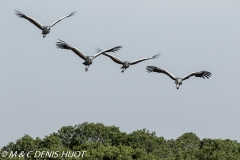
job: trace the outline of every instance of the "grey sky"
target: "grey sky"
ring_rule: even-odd
[[[38,136],[42,138],[66,125],[73,125],[85,122],[101,122],[107,125],[116,125],[123,131],[129,133],[137,129],[146,128],[167,139],[176,138],[186,132],[194,132],[201,138],[227,138],[240,141],[239,115],[240,109],[239,89],[240,89],[239,79],[240,39],[240,1],[223,1],[219,0],[205,1],[193,1],[189,0],[181,1],[145,1],[141,0],[125,1],[113,1],[109,0],[95,1],[48,1],[47,5],[41,1],[33,1],[28,0],[16,1],[5,1],[0,10],[1,19],[0,40],[1,44],[0,61],[0,98],[1,113],[0,120],[1,128],[0,147],[27,134],[34,138]],[[104,49],[120,45],[124,46],[121,50],[113,54],[123,60],[133,60],[154,55],[160,52],[161,56],[157,59],[146,61],[130,67],[122,74],[119,65],[103,55],[96,58],[86,74],[82,59],[69,50],[56,49],[55,43],[57,39],[61,39],[89,55],[95,55],[94,46]],[[164,74],[152,73],[147,73],[145,67],[149,65],[165,68],[176,76],[181,77],[193,71],[206,70],[212,72],[212,77],[206,80],[193,77],[183,82],[182,86],[177,91],[174,82]],[[69,14],[74,11],[78,11],[75,16],[63,20],[52,28],[50,34],[43,38],[39,29],[25,19],[19,18],[14,14],[14,9],[20,9],[23,13],[36,19],[44,25],[50,25],[59,18]]]

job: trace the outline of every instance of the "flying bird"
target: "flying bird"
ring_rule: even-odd
[[[52,24],[49,26],[43,26],[41,23],[34,19],[24,14],[18,10],[15,10],[15,14],[20,17],[23,18],[27,19],[29,21],[35,25],[37,27],[42,30],[42,34],[44,39],[46,35],[50,33],[50,31],[51,27],[52,27],[59,22],[64,19],[68,17],[69,17],[73,16],[76,12],[76,11],[71,13],[71,14],[68,15],[63,17],[56,21]]]
[[[182,78],[177,78],[171,74],[171,73],[164,69],[153,66],[147,66],[146,68],[148,73],[153,72],[163,73],[167,75],[171,78],[171,79],[175,81],[176,87],[178,90],[181,84],[182,86],[182,81],[183,81],[193,76],[202,78],[206,79],[204,78],[209,78],[211,75],[211,73],[207,71],[203,71],[205,70],[201,71],[193,72],[187,75]]]
[[[139,59],[140,60],[130,61],[132,62],[127,61],[123,61],[116,57],[112,55],[108,54],[104,52],[103,55],[104,55],[110,58],[115,62],[119,64],[124,65],[119,69],[122,69],[121,73],[122,71],[122,73],[128,68],[129,68],[130,65],[133,65],[141,62],[147,60],[151,59],[155,59],[155,58],[159,57],[160,54],[155,55],[151,57]],[[102,50],[98,48],[95,48],[99,53],[103,51]]]
[[[76,48],[71,46],[65,42],[61,40],[58,40],[61,42],[56,42],[57,44],[56,43],[57,48],[65,49],[69,49],[71,50],[81,58],[86,61],[82,63],[86,66],[85,71],[88,71],[89,66],[93,63],[93,59],[100,55],[101,54],[105,53],[106,52],[115,52],[122,48],[121,46],[118,46],[104,50],[103,50],[95,55],[93,56],[87,56],[81,51]]]

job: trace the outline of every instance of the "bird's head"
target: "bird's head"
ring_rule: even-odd
[[[177,90],[178,88],[179,90],[180,85],[182,85],[182,79],[180,78],[176,78],[175,82]]]

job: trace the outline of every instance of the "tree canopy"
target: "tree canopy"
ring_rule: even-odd
[[[35,154],[44,151],[49,152],[46,154],[54,154],[54,151],[73,153],[77,151],[86,151],[82,157],[64,158],[65,159],[99,160],[240,160],[240,145],[237,141],[226,139],[227,140],[217,139],[202,139],[202,140],[193,133],[185,133],[176,139],[167,140],[162,137],[158,137],[155,132],[151,132],[145,129],[134,131],[128,134],[120,131],[118,127],[114,126],[106,126],[101,123],[89,123],[85,122],[74,126],[64,126],[55,133],[46,136],[42,139],[37,137],[35,139],[28,135],[25,135],[14,142],[11,142],[0,150],[0,159],[61,159],[64,157],[53,157],[39,158],[34,157]],[[15,158],[3,157],[4,152],[10,152],[19,154],[22,151],[29,152],[28,156],[24,156],[20,158],[17,155]]]

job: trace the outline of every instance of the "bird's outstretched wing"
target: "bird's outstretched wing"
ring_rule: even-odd
[[[100,48],[95,48],[97,52],[96,56],[95,54],[93,58],[95,58],[101,54],[104,54],[108,52],[116,52],[122,48],[121,46],[118,46],[104,50],[98,49]]]
[[[182,79],[185,80],[191,77],[192,76],[203,78],[206,79],[204,78],[209,78],[211,75],[211,73],[207,71],[200,71],[196,72],[193,72],[183,77]]]
[[[82,52],[76,48],[69,45],[65,42],[59,39],[60,42],[56,42],[57,49],[58,48],[65,49],[69,49],[73,51],[75,53],[81,58],[85,60],[86,60],[86,55]]]
[[[61,18],[52,24],[51,23],[50,28],[54,26],[55,24],[68,17],[69,17],[73,16],[76,12],[77,11],[73,12],[70,14]]]
[[[110,58],[115,62],[119,64],[123,64],[124,62],[118,58],[112,55],[105,53],[102,54]]]
[[[158,54],[151,57],[145,58],[144,58],[130,62],[131,65],[133,65],[146,60],[153,59],[154,59],[160,56],[160,54]]]
[[[175,78],[171,73],[164,69],[153,66],[147,66],[146,68],[149,73],[152,72],[164,73],[164,74],[168,75],[171,79],[175,80]]]
[[[43,30],[43,25],[41,23],[34,19],[28,16],[27,16],[18,10],[15,10],[15,14],[20,17],[23,18],[27,19],[29,21],[39,28],[39,29]]]

